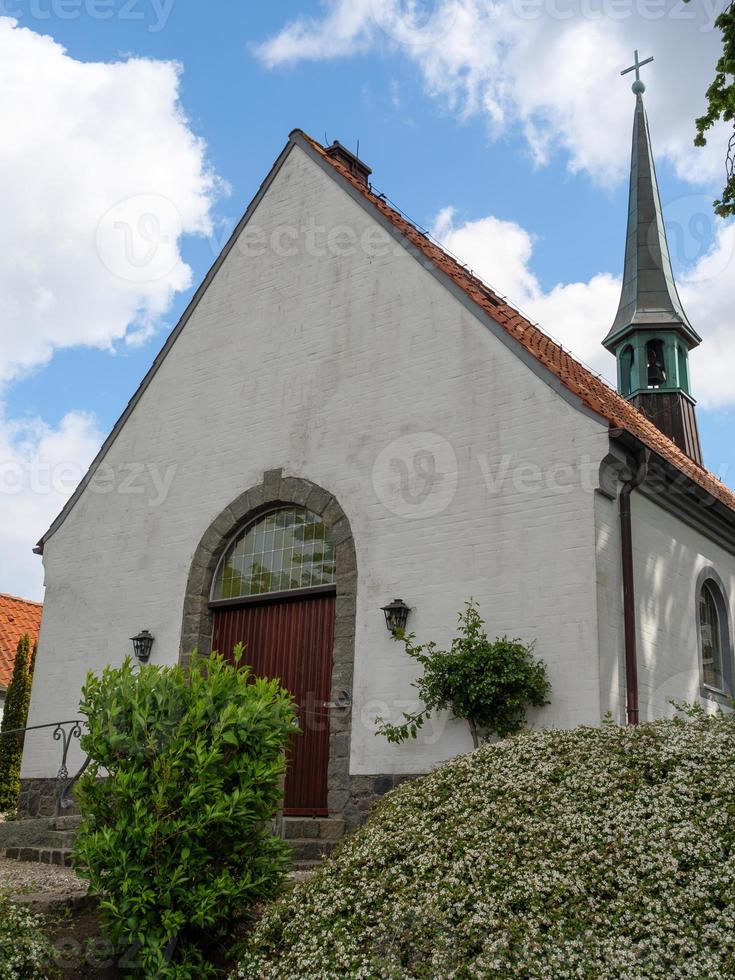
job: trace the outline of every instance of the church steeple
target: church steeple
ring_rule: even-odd
[[[688,353],[702,341],[691,325],[681,303],[673,276],[654,164],[648,122],[642,98],[645,87],[639,76],[640,67],[654,59],[639,62],[636,50],[634,65],[620,74],[635,70],[636,79],[632,87],[636,97],[634,118],[627,232],[622,293],[614,324],[602,344],[616,356],[618,368],[618,390],[701,466],[702,458],[693,399],[690,392]]]

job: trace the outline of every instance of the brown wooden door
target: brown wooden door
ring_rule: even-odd
[[[243,662],[252,666],[256,675],[279,679],[282,686],[290,691],[299,707],[300,734],[293,737],[289,752],[289,765],[285,785],[284,814],[327,816],[327,773],[329,749],[329,716],[322,704],[330,699],[335,610],[335,594],[314,594],[277,601],[215,608],[213,612],[213,648],[231,658],[233,647],[240,641],[246,646]]]

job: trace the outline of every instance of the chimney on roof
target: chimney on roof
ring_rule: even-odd
[[[343,165],[357,178],[367,185],[372,171],[369,167],[354,154],[338,141],[336,139],[326,150],[327,155],[338,161]]]

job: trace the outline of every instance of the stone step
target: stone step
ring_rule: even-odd
[[[5,841],[0,840],[0,848],[5,845],[7,858],[25,861],[70,866],[72,862],[72,849],[81,818],[77,816],[64,816],[28,821],[20,838],[10,837]],[[315,818],[287,817],[281,821],[281,832],[292,849],[294,869],[309,870],[319,866],[325,857],[329,856],[344,833],[345,828],[344,819],[336,817]]]
[[[33,845],[41,849],[60,850],[70,850],[73,846],[76,835],[75,831],[68,831],[50,830],[38,836],[38,838]]]
[[[78,815],[68,815],[64,816],[54,817],[49,819],[49,829],[56,831],[61,831],[65,832],[77,830],[81,825],[82,821],[82,817]]]
[[[71,850],[65,849],[52,849],[36,847],[25,847],[21,848],[7,848],[5,854],[7,859],[38,863],[51,864],[66,867],[72,867],[72,854]]]
[[[24,819],[0,823],[0,851],[7,849],[15,851],[30,848],[53,851],[70,850],[73,845],[76,832],[81,822],[80,817],[65,816],[61,817]]]
[[[284,817],[281,822],[281,831],[284,839],[289,840],[315,839],[336,841],[345,833],[345,823],[343,818],[337,817]]]
[[[323,860],[317,860],[294,862],[292,870],[292,880],[296,883],[309,880],[313,875],[323,864]]]
[[[321,839],[289,839],[287,842],[291,848],[294,865],[300,865],[304,862],[319,862],[331,854],[335,847],[337,842],[332,840],[322,840]]]
[[[40,838],[51,829],[49,818],[34,818],[0,822],[0,850],[7,848],[17,848],[28,847],[36,845]]]

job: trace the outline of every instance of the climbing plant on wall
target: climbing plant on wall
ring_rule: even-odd
[[[550,688],[544,663],[534,658],[532,646],[504,637],[491,641],[488,637],[476,604],[471,599],[459,615],[458,633],[447,652],[438,650],[434,642],[422,645],[414,643],[414,635],[397,634],[397,639],[403,643],[407,654],[423,668],[423,674],[415,684],[424,708],[414,713],[404,713],[402,724],[391,724],[377,717],[378,732],[395,744],[414,737],[434,711],[449,710],[456,717],[467,721],[476,748],[483,734],[491,734],[503,737],[514,734],[522,728],[528,707],[545,705]]]

